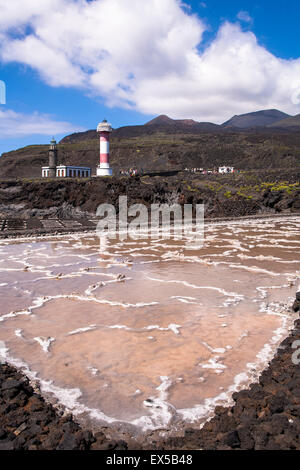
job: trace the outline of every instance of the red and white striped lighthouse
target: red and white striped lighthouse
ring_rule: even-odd
[[[109,144],[110,134],[112,131],[111,123],[110,125],[106,120],[104,120],[98,124],[97,130],[100,134],[100,164],[97,168],[97,176],[112,176],[112,169],[110,168],[109,157]]]

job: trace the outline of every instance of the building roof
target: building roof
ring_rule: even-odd
[[[91,170],[91,168],[90,167],[78,166],[61,165],[57,165],[56,168],[63,169],[78,169]],[[51,168],[48,166],[44,166],[46,167],[42,167],[42,169],[47,169]]]

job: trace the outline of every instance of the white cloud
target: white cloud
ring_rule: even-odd
[[[0,134],[1,138],[22,137],[29,135],[56,135],[85,130],[74,126],[68,122],[56,121],[50,116],[48,115],[38,113],[28,114],[17,113],[11,110],[0,109]]]
[[[246,11],[241,11],[237,14],[237,18],[241,21],[249,23],[252,23],[253,20],[249,13]]]
[[[221,26],[217,36],[210,46],[200,53],[198,49],[206,27],[203,21],[185,9],[181,0],[99,0],[26,0],[26,11],[24,7],[24,0],[0,0],[0,61],[7,62],[16,61],[32,67],[39,72],[42,79],[51,86],[66,86],[79,88],[91,96],[104,98],[107,105],[131,108],[147,114],[168,114],[174,118],[189,118],[221,122],[236,114],[260,109],[276,107],[292,114],[300,113],[298,98],[300,92],[300,60],[284,60],[273,55],[260,45],[253,33],[242,31],[239,24],[225,23]],[[246,12],[240,12],[240,18],[247,18]]]

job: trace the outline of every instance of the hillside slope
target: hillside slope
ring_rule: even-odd
[[[234,116],[226,122],[222,124],[222,127],[234,127],[243,129],[257,127],[263,127],[271,125],[282,120],[291,117],[287,114],[282,112],[275,109],[271,109],[269,110],[265,110],[239,115]]]
[[[300,114],[296,115],[297,116],[287,118],[272,124],[268,127],[270,127],[274,128],[275,126],[277,128],[296,129],[300,130]]]
[[[292,169],[300,165],[300,133],[274,133],[270,131],[259,133],[244,133],[240,132],[210,133],[195,134],[191,133],[170,133],[156,132],[130,137],[122,137],[122,128],[114,132],[111,141],[111,163],[117,175],[118,170],[133,167],[147,171],[178,170],[196,167],[211,168],[226,164],[234,166],[239,169],[288,168]],[[2,155],[0,159],[0,178],[9,178],[24,177],[28,178],[41,177],[41,167],[48,165],[48,146],[39,145],[26,147]],[[99,153],[99,140],[95,131],[67,136],[58,146],[58,159],[60,164],[90,166],[94,174],[98,163]],[[150,130],[153,126],[139,126]]]

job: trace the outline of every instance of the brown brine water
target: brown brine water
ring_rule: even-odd
[[[211,416],[216,405],[229,403],[233,391],[244,388],[257,378],[296,319],[290,307],[299,285],[300,269],[299,216],[274,219],[211,223],[205,225],[205,243],[202,249],[193,249],[188,239],[170,240],[163,238],[135,240],[101,240],[93,235],[71,235],[42,240],[4,241],[0,242],[0,358],[23,368],[29,377],[39,382],[42,392],[56,400],[81,420],[95,426],[105,423],[119,427],[131,425],[139,431],[175,426],[183,422],[203,423]]]

